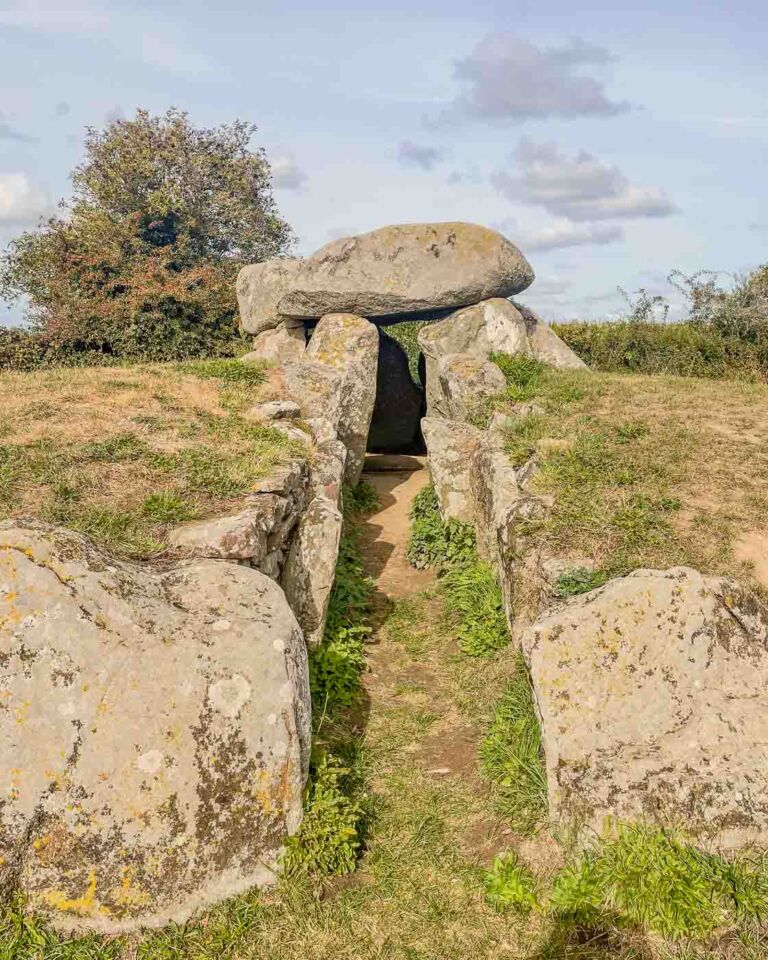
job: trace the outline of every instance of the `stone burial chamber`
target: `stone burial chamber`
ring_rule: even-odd
[[[334,240],[306,259],[275,260],[245,267],[238,276],[237,289],[242,330],[255,335],[254,348],[248,359],[265,359],[278,364],[304,358],[317,321],[326,315],[345,314],[365,318],[380,330],[375,403],[367,448],[371,452],[426,453],[420,422],[427,411],[429,394],[435,394],[438,371],[428,355],[420,359],[421,378],[412,378],[405,349],[388,332],[401,322],[445,323],[458,311],[476,307],[481,310],[478,323],[470,324],[469,336],[480,335],[486,323],[496,331],[504,322],[495,321],[490,305],[497,301],[507,306],[524,332],[516,339],[502,334],[485,338],[486,352],[508,346],[513,350],[526,340],[525,323],[537,325],[538,320],[523,319],[505,299],[525,290],[534,280],[533,269],[517,247],[496,231],[468,222],[394,224],[362,235]],[[489,303],[488,321],[481,307]]]

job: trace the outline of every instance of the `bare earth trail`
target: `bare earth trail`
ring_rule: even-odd
[[[363,679],[372,722],[377,724],[398,704],[417,721],[420,714],[424,724],[410,742],[402,744],[399,756],[415,763],[422,773],[439,785],[455,779],[457,787],[485,798],[488,786],[480,779],[478,748],[484,731],[467,719],[445,666],[451,661],[464,660],[443,621],[442,605],[435,595],[436,573],[432,570],[416,570],[406,559],[410,530],[410,511],[414,497],[430,482],[424,457],[368,457],[363,478],[375,489],[380,505],[360,528],[360,546],[365,570],[376,583],[373,610],[374,638],[367,654],[368,670]],[[484,817],[478,822],[468,817],[462,851],[487,863],[500,846],[499,833],[504,827],[497,821],[489,823]]]

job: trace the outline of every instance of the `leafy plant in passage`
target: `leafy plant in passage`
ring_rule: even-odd
[[[514,910],[525,915],[538,906],[537,885],[536,879],[513,851],[498,856],[494,859],[491,869],[486,873],[485,880],[486,900],[495,908],[500,911]]]
[[[448,565],[441,576],[440,585],[448,615],[454,626],[461,651],[470,656],[488,656],[509,644],[509,634],[503,607],[501,592],[497,579],[490,566],[475,555],[470,559],[463,559]]]
[[[410,513],[411,527],[407,555],[409,562],[418,569],[438,567],[473,558],[475,554],[474,533],[470,525],[454,520],[443,521],[440,516],[437,496],[433,485],[429,484],[414,497]]]
[[[701,851],[688,843],[675,831],[635,824],[621,826],[613,839],[598,840],[556,872],[547,890],[541,890],[532,874],[513,852],[497,857],[485,880],[487,900],[499,909],[526,913],[535,910],[547,916],[559,938],[567,941],[569,931],[595,932],[624,929],[656,934],[670,941],[700,942],[725,931],[745,934],[768,916],[768,860],[764,855],[744,854],[731,859]]]
[[[496,707],[489,731],[483,741],[480,752],[483,774],[494,784],[501,808],[516,831],[528,834],[545,821],[547,814],[547,789],[540,729],[535,707],[531,680],[522,654],[517,652],[513,678],[503,698]]]
[[[548,902],[550,912],[583,924],[593,925],[608,922],[655,932],[671,940],[683,937],[703,939],[722,927],[734,928],[741,924],[764,919],[768,912],[768,865],[764,857],[741,857],[730,861],[689,846],[676,832],[639,825],[626,825],[621,828],[616,839],[603,842],[560,871],[554,880]]]
[[[352,771],[333,755],[324,753],[312,763],[305,804],[304,817],[299,832],[288,840],[284,864],[288,877],[303,874],[324,876],[349,873],[354,870],[360,846],[359,827],[363,811],[360,803],[354,797],[348,781]]]
[[[309,670],[316,744],[327,720],[335,724],[340,712],[354,704],[360,690],[360,675],[365,666],[364,647],[372,632],[369,617],[374,582],[365,574],[359,548],[355,518],[376,508],[378,501],[374,488],[365,482],[345,489],[343,497],[345,519],[322,644],[309,653]],[[285,866],[289,874],[301,873],[322,875],[348,873],[355,869],[365,811],[352,762],[344,762],[336,752],[351,745],[334,743],[331,747],[316,747],[317,755],[312,761],[304,818],[299,833],[289,841]]]

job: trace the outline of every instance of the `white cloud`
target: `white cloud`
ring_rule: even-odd
[[[39,217],[51,212],[52,206],[49,196],[46,191],[32,182],[26,174],[19,173],[13,174],[0,174],[0,225],[19,226],[30,225],[36,221]]]
[[[634,187],[616,166],[607,166],[585,151],[569,156],[561,152],[554,143],[539,143],[523,138],[510,158],[520,170],[519,177],[502,170],[491,175],[491,184],[508,199],[542,207],[555,216],[578,222],[583,221],[667,216],[675,212],[675,207],[659,188]]]
[[[574,224],[567,220],[557,220],[548,225],[521,235],[518,241],[523,250],[542,251],[588,245],[605,245],[621,241],[624,237],[621,226],[614,224]]]
[[[274,156],[270,161],[272,172],[272,179],[274,187],[290,190],[301,190],[308,178],[304,170],[300,168],[297,162],[293,156],[287,154]]]
[[[510,33],[494,33],[482,40],[468,56],[455,62],[454,75],[463,89],[449,110],[447,115],[486,119],[522,121],[552,117],[574,117],[592,115],[613,115],[629,109],[628,102],[611,100],[606,94],[603,80],[583,73],[584,68],[601,68],[614,59],[607,50],[576,38],[559,47],[540,47]]]
[[[404,141],[399,144],[398,156],[399,161],[406,165],[415,166],[425,170],[431,170],[444,159],[444,151],[438,148],[427,145],[420,145],[410,141]]]

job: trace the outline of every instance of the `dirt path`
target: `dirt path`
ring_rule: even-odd
[[[434,582],[434,573],[430,571],[416,571],[408,562],[406,555],[410,524],[409,514],[413,498],[429,481],[424,458],[379,456],[367,458],[363,479],[373,486],[379,498],[381,506],[367,521],[361,531],[361,547],[367,572],[377,581],[378,591],[390,600],[425,589]],[[409,469],[388,469],[403,464]]]

